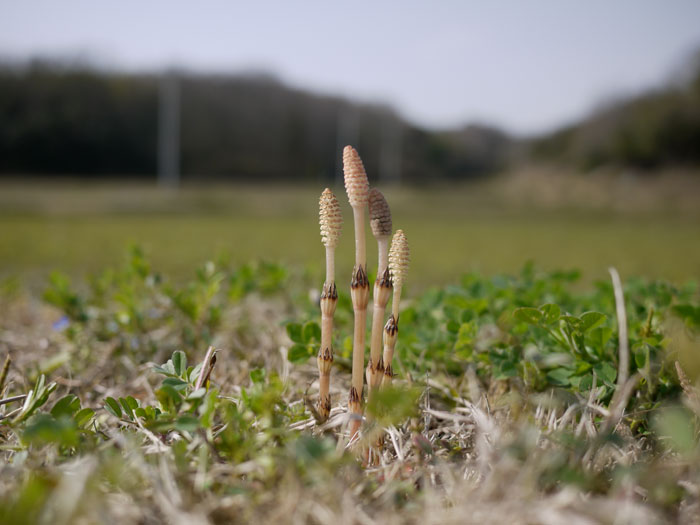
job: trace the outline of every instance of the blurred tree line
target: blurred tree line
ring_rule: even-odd
[[[173,71],[179,91],[179,161],[184,179],[330,181],[340,176],[342,146],[353,143],[361,152],[370,176],[375,180],[421,183],[471,178],[496,172],[522,160],[556,162],[588,171],[602,165],[628,166],[650,170],[671,165],[700,165],[700,55],[691,60],[685,80],[640,96],[615,101],[578,123],[537,138],[516,140],[496,128],[475,125],[444,131],[426,130],[407,122],[388,106],[356,103],[339,97],[325,96],[289,87],[266,75],[199,75]],[[0,176],[24,174],[154,178],[158,170],[159,98],[163,75],[118,73],[41,61],[23,64],[0,64]]]
[[[215,178],[238,180],[318,180],[337,178],[342,147],[348,142],[359,148],[371,177],[417,182],[469,178],[493,172],[506,166],[513,142],[505,133],[486,127],[473,126],[436,133],[408,123],[386,106],[354,103],[338,97],[319,95],[288,87],[266,75],[201,75],[174,73],[178,83],[180,123],[180,164],[184,179]],[[161,76],[107,72],[34,61],[26,65],[0,65],[0,175],[28,174],[109,177],[117,176],[154,177],[157,170],[159,91]]]
[[[700,164],[700,51],[686,66],[684,78],[662,88],[639,96],[615,101],[602,108],[581,122],[532,141],[530,145],[530,153],[535,159],[554,160],[570,164],[585,170],[594,169],[602,165],[628,166],[648,170],[652,170],[671,165],[696,166]]]

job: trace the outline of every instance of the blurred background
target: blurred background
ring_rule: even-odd
[[[353,144],[363,157],[371,183],[383,190],[394,212],[394,227],[405,229],[414,253],[414,287],[450,282],[471,269],[486,272],[515,271],[529,260],[544,268],[580,268],[588,279],[605,278],[608,265],[615,265],[624,273],[682,281],[700,276],[700,3],[688,0],[566,3],[554,1],[481,3],[473,2],[318,2],[132,1],[108,2],[28,0],[0,3],[0,279],[42,280],[52,268],[81,276],[120,261],[129,243],[142,245],[156,266],[177,276],[190,274],[195,265],[212,258],[236,262],[259,259],[289,262],[320,276],[324,258],[317,225],[317,199],[324,187],[332,187],[343,203],[347,219],[339,271],[351,273],[352,230],[342,184],[342,146]]]

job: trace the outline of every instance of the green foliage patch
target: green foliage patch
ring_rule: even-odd
[[[679,286],[636,278],[623,281],[628,322],[630,391],[623,395],[618,385],[620,343],[612,284],[602,280],[582,291],[577,271],[543,272],[528,264],[518,275],[487,277],[469,272],[458,283],[409,296],[400,314],[393,383],[366,402],[365,442],[380,458],[370,469],[362,452],[347,446],[340,391],[349,377],[343,347],[352,327],[351,304],[342,288],[335,319],[338,353],[332,374],[334,415],[326,428],[318,425],[306,400],[315,395],[315,358],[320,340],[318,301],[305,280],[288,278],[293,272],[279,264],[259,263],[232,268],[223,263],[203,265],[188,283],[173,283],[155,271],[139,249],[132,250],[124,267],[99,274],[84,289],[57,275],[50,280],[44,299],[65,316],[54,330],[64,345],[65,361],[43,374],[30,364],[13,365],[0,398],[22,397],[0,405],[0,523],[34,523],[60,514],[67,521],[123,520],[128,509],[134,521],[157,522],[192,513],[211,522],[283,520],[318,521],[318,512],[343,520],[360,511],[373,519],[407,521],[431,508],[429,523],[452,520],[487,507],[497,521],[507,522],[506,508],[516,508],[534,523],[560,508],[549,499],[571,490],[579,501],[597,501],[598,505],[565,504],[567,513],[593,520],[599,507],[620,513],[619,497],[643,516],[681,518],[697,487],[700,421],[698,283]],[[239,354],[219,344],[211,375],[202,365],[206,348],[217,341],[256,341]],[[247,331],[234,331],[229,323],[245,321],[273,342],[264,346]],[[57,504],[66,486],[79,496],[69,505]],[[261,309],[262,323],[252,318]]]

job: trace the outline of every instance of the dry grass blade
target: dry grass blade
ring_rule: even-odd
[[[209,346],[208,350],[202,363],[199,376],[195,385],[195,391],[201,388],[207,386],[211,373],[216,362],[216,351],[213,346]]]
[[[675,367],[679,382],[687,399],[687,403],[696,415],[700,417],[700,393],[696,387],[691,382],[682,368],[679,361],[675,361]]]
[[[624,295],[620,278],[616,269],[612,267],[609,270],[613,285],[615,299],[618,328],[619,350],[619,364],[616,390],[610,403],[609,414],[605,421],[602,428],[605,433],[615,427],[622,417],[630,397],[639,379],[639,375],[635,374],[631,379],[629,376],[629,344],[627,330],[627,318],[624,300]]]
[[[618,325],[619,341],[619,369],[617,381],[617,385],[618,389],[623,387],[627,381],[629,374],[629,346],[627,330],[627,318],[624,300],[624,295],[619,274],[614,267],[610,267],[609,272],[611,276],[614,292]]]
[[[24,401],[26,397],[26,395],[18,395],[16,396],[15,396],[3,399],[0,399],[0,406],[14,402]]]
[[[0,421],[2,420],[9,419],[20,413],[22,411],[22,407],[20,407],[6,414],[0,414]]]
[[[0,372],[0,395],[2,395],[3,390],[5,383],[9,370],[12,361],[8,354],[5,359],[2,369]]]

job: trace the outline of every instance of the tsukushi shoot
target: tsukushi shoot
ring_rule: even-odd
[[[369,199],[370,224],[372,232],[377,242],[378,259],[377,276],[374,286],[373,297],[373,311],[371,329],[370,356],[366,372],[370,395],[381,385],[385,370],[385,366],[382,356],[382,330],[386,307],[391,295],[392,286],[392,279],[387,262],[388,248],[388,241],[392,232],[392,223],[391,212],[387,202],[382,193],[375,188],[371,188]]]
[[[355,262],[351,283],[351,294],[354,316],[354,329],[352,363],[352,381],[349,393],[348,404],[349,412],[353,418],[350,426],[352,438],[360,429],[362,418],[363,376],[364,364],[366,321],[367,306],[369,301],[369,282],[367,274],[365,235],[365,218],[369,196],[369,183],[361,158],[355,149],[350,146],[346,146],[343,153],[344,178],[346,191],[353,212],[355,240]]]
[[[327,419],[331,411],[330,382],[331,367],[333,360],[333,319],[338,299],[337,289],[335,281],[335,251],[342,229],[342,217],[339,204],[335,196],[327,187],[321,195],[319,206],[319,218],[322,241],[326,250],[326,277],[320,298],[320,304],[322,316],[321,333],[321,343],[317,359],[319,371],[319,391],[318,412],[322,422]]]
[[[410,253],[407,240],[403,230],[397,230],[393,237],[389,254],[389,266],[393,280],[393,286],[392,313],[384,329],[384,348],[383,359],[385,366],[383,384],[391,384],[393,377],[392,361],[398,336],[400,299],[403,285],[407,276],[410,258]]]

